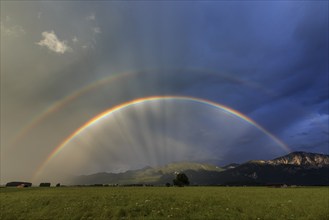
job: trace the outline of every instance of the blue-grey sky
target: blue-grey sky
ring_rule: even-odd
[[[201,98],[224,105],[249,117],[285,143],[293,151],[307,151],[329,154],[328,103],[328,1],[177,1],[128,1],[124,2],[90,1],[1,1],[1,182],[20,178],[29,180],[52,151],[79,127],[101,112],[125,102],[144,97],[166,95]],[[115,162],[109,163],[101,155],[83,152],[78,167],[85,167],[88,172],[103,171],[119,171],[145,165],[157,165],[180,160],[197,160],[196,155],[200,155],[199,160],[218,163],[241,162],[252,159],[268,159],[284,154],[269,138],[252,126],[241,130],[245,125],[242,119],[222,120],[223,111],[208,113],[209,109],[192,103],[182,107],[182,103],[173,102],[165,109],[155,107],[150,104],[122,112],[122,121],[104,125],[110,132],[104,134],[95,128],[87,136],[93,134],[93,141],[67,147],[58,161],[73,167],[72,156],[83,145],[91,145],[99,152],[106,152],[107,142],[112,142],[120,147],[132,148],[132,156],[124,159],[140,158],[130,164],[120,161],[120,151],[112,150],[111,155],[116,154]],[[105,78],[98,86],[88,89],[71,99],[67,98],[89,85]],[[138,142],[133,148],[129,138]],[[172,147],[166,150],[159,142]],[[139,149],[147,152],[140,156]],[[64,104],[57,104],[66,99]]]

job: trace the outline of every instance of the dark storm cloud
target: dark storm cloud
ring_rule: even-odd
[[[63,71],[73,74],[63,74],[53,82],[72,81],[67,77],[80,81],[88,81],[96,71],[90,71],[91,74],[81,74],[79,69],[88,69],[94,63],[98,65],[105,65],[115,70],[117,65],[142,70],[151,66],[160,69],[172,66],[176,68],[203,67],[221,73],[225,72],[236,78],[246,79],[262,85],[277,94],[264,100],[256,93],[248,95],[254,97],[252,102],[241,102],[245,97],[244,91],[239,91],[235,87],[227,88],[226,92],[228,97],[223,96],[222,88],[226,85],[218,83],[202,83],[203,96],[232,105],[244,113],[248,113],[265,105],[289,98],[298,103],[320,102],[327,97],[328,89],[325,83],[328,76],[324,70],[327,57],[326,53],[327,43],[326,38],[328,22],[325,18],[326,14],[321,4],[310,7],[303,4],[287,4],[285,8],[278,4],[270,3],[272,5],[243,4],[227,3],[224,8],[219,2],[211,5],[198,3],[188,4],[176,4],[164,3],[160,5],[143,3],[132,5],[125,3],[110,4],[105,2],[102,7],[94,7],[94,15],[103,31],[101,36],[98,40],[97,52],[85,62],[80,62]],[[189,94],[197,93],[199,79],[195,77],[196,83],[191,82],[195,79],[186,73],[181,73],[181,76],[173,77],[171,83],[166,77],[164,73],[158,75],[158,82],[163,85],[170,84],[170,88],[182,91],[185,87]],[[113,18],[121,25],[111,25]],[[171,13],[172,17],[164,16]],[[238,94],[235,98],[231,93]],[[235,93],[228,91],[236,89]],[[115,6],[119,10],[112,10]],[[80,17],[85,16],[81,12]],[[55,91],[50,90],[52,95]],[[84,14],[88,14],[85,9]]]
[[[250,5],[227,8],[225,12],[215,9],[217,13],[208,13],[207,29],[209,34],[200,35],[200,42],[205,42],[202,47],[207,49],[210,56],[203,56],[210,59],[206,65],[224,67],[229,66],[225,70],[236,76],[256,81],[274,92],[274,96],[259,102],[249,101],[241,104],[240,108],[242,112],[262,112],[261,120],[271,130],[276,131],[314,112],[318,111],[317,103],[325,102],[328,98],[328,75],[327,71],[328,63],[328,56],[327,52],[328,46],[328,11],[322,4],[314,5],[308,5],[309,3],[299,3],[282,7],[276,4],[272,7],[257,6],[252,8]],[[230,16],[233,12],[239,11],[239,15]],[[201,41],[207,37],[212,40]],[[211,63],[211,59],[216,60],[216,62]],[[307,108],[302,107],[307,103]],[[257,93],[254,97],[257,101]],[[244,97],[244,93],[239,96]]]
[[[89,119],[111,107],[135,98],[157,95],[184,95],[202,98],[217,102],[237,110],[250,117],[282,139],[294,150],[304,146],[311,151],[313,145],[316,152],[328,152],[327,136],[328,132],[328,1],[265,1],[229,2],[225,1],[197,2],[172,1],[156,2],[149,1],[141,2],[97,2],[77,1],[11,2],[1,2],[1,105],[1,147],[6,153],[12,151],[8,157],[2,154],[1,161],[6,161],[6,166],[10,168],[11,161],[22,161],[21,168],[30,162],[13,156],[21,149],[35,161],[31,167],[35,167],[61,141]],[[124,72],[135,73],[90,91],[41,122],[16,149],[8,146],[8,140],[15,136],[22,127],[55,103],[95,81]],[[71,52],[57,53],[40,43],[44,39],[43,32],[54,33],[61,44],[71,48]],[[249,155],[258,153],[250,137],[240,141],[245,149],[235,148],[231,153],[232,160],[245,160],[247,149],[252,149]],[[38,152],[33,155],[29,152]]]

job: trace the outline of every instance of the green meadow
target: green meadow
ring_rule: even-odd
[[[252,219],[258,220],[263,219],[303,219],[322,220],[329,219],[329,187],[268,188],[264,187],[140,187],[76,187],[36,188],[0,188],[0,194],[1,208],[0,219],[4,220],[25,219],[23,220],[52,219],[152,219],[158,220],[163,219]]]

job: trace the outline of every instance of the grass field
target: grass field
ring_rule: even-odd
[[[81,188],[65,187],[57,188],[0,188],[0,194],[1,206],[0,219],[7,220],[22,219],[26,220],[43,219],[165,219],[253,219],[257,220],[264,219],[303,219],[322,220],[329,219],[329,187],[285,188],[245,187],[168,187],[85,187]]]

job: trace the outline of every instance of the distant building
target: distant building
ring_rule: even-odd
[[[32,183],[26,182],[22,182],[16,181],[18,182],[8,182],[6,185],[6,187],[31,187],[32,185]]]

